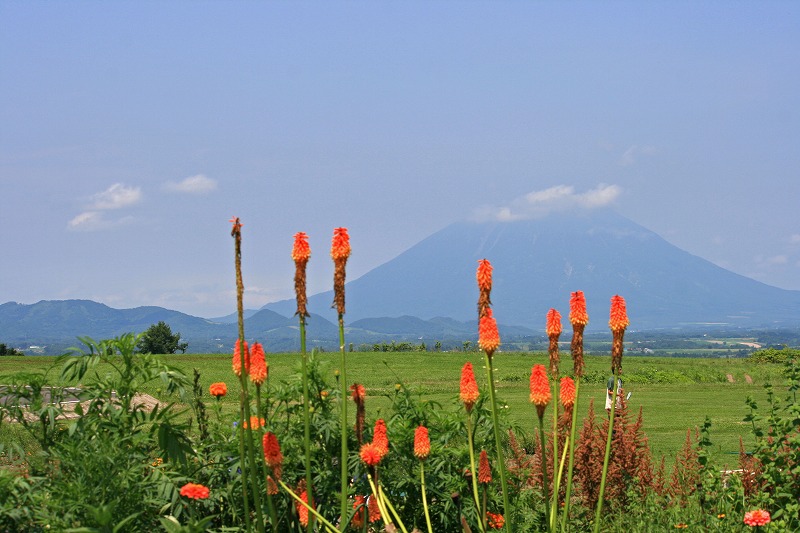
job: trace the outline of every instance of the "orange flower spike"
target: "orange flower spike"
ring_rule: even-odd
[[[212,383],[209,387],[209,393],[216,398],[219,399],[223,397],[227,394],[227,387],[226,383],[222,382]]]
[[[356,495],[354,499],[353,508],[355,512],[351,520],[351,524],[354,528],[358,529],[363,528],[365,522],[366,514],[366,506],[365,497],[361,495]]]
[[[481,450],[479,461],[478,474],[478,482],[482,484],[487,484],[491,483],[492,479],[491,468],[489,464],[488,455],[485,450]]]
[[[611,304],[609,326],[612,332],[617,332],[625,330],[629,324],[629,320],[627,315],[626,306],[624,298],[618,295],[616,295],[611,298]]]
[[[366,395],[365,388],[363,384],[356,383],[352,385],[351,384],[350,388],[352,395],[352,399],[356,404],[363,403],[365,400]]]
[[[241,340],[237,339],[233,355],[232,362],[232,369],[238,378],[241,374],[241,364],[240,341]],[[250,353],[247,341],[244,341],[244,349],[245,371],[246,374],[249,373],[250,365]]]
[[[565,408],[570,408],[574,405],[576,392],[574,380],[568,376],[566,376],[560,379],[560,401]]]
[[[380,509],[378,502],[374,495],[368,498],[368,519],[370,523],[372,523],[381,520],[381,516]]]
[[[268,367],[265,360],[265,354],[261,343],[255,342],[251,349],[249,376],[252,382],[257,385],[262,385],[268,376]]]
[[[552,397],[548,376],[544,365],[538,364],[533,366],[530,379],[530,401],[537,407],[537,413],[540,418],[543,416],[544,410],[549,403]]]
[[[556,336],[556,337],[560,335],[562,331],[561,316],[559,312],[555,309],[551,308],[548,312],[546,318],[546,333],[549,337]]]
[[[277,465],[282,465],[283,457],[277,437],[273,432],[267,431],[262,438],[262,442],[264,457],[266,464],[271,467],[275,467]]]
[[[479,389],[474,374],[473,368],[471,362],[466,362],[462,369],[460,384],[460,400],[463,402],[467,412],[471,412],[472,408],[479,398]]]
[[[496,321],[493,316],[491,308],[487,308],[484,316],[480,318],[479,325],[479,338],[478,342],[480,347],[491,357],[496,349],[500,346],[500,340],[499,333]]]
[[[569,319],[573,326],[580,325],[585,326],[589,323],[589,318],[587,313],[585,297],[583,291],[571,292]]]
[[[373,467],[379,464],[383,457],[379,446],[374,443],[366,443],[361,446],[359,454],[362,461],[368,466]]]
[[[745,513],[744,518],[744,523],[749,526],[753,527],[757,527],[762,526],[767,524],[771,521],[771,517],[769,512],[765,510],[760,509],[756,509]]]
[[[195,499],[204,499],[208,498],[210,493],[209,488],[201,484],[191,483],[186,483],[180,490],[180,495],[188,498]]]
[[[347,259],[350,256],[351,250],[347,228],[342,227],[334,229],[334,235],[332,240],[331,253],[332,259],[337,260]]]
[[[311,252],[308,240],[307,234],[303,232],[299,232],[294,235],[294,242],[292,252],[292,259],[296,262],[306,262],[310,259]]]
[[[430,453],[430,443],[428,429],[424,426],[420,425],[415,429],[414,446],[414,454],[418,459],[423,460],[427,458]]]
[[[298,515],[299,523],[304,527],[308,527],[308,518],[309,512],[307,507],[300,502],[296,502],[296,506]],[[304,503],[308,504],[308,494],[306,490],[303,490],[298,496]]]
[[[481,291],[491,291],[492,287],[492,273],[493,267],[487,259],[482,259],[478,261],[479,264],[476,275],[478,287]]]
[[[387,433],[387,428],[384,419],[378,419],[375,423],[372,442],[378,449],[383,457],[389,452],[389,443]]]

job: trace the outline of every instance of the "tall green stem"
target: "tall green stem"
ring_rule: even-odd
[[[573,406],[571,426],[570,431],[569,444],[568,444],[570,451],[568,463],[567,482],[565,497],[565,503],[561,523],[561,527],[562,531],[567,531],[567,526],[570,509],[570,503],[574,464],[574,445],[576,433],[577,417],[579,399],[580,377],[576,377],[575,382],[575,400]]]
[[[613,375],[614,383],[609,419],[608,432],[605,451],[599,495],[595,518],[594,532],[598,533],[600,529],[600,524],[604,499],[604,493],[607,475],[608,466],[610,457],[611,445],[613,437],[613,430],[615,415],[615,409],[617,401],[618,388],[619,382],[618,375],[615,371]]]
[[[267,506],[273,531],[277,529],[278,525],[277,515],[272,497],[267,491]],[[263,415],[262,411],[261,388],[260,384],[256,384],[256,405],[257,417],[259,421],[264,417],[266,425],[266,419]],[[268,468],[265,460],[262,462],[263,478],[266,482],[268,475]],[[263,436],[265,430],[264,426],[259,433]]]
[[[426,495],[426,487],[424,469],[424,462],[420,461],[421,492],[422,499],[424,511],[428,533],[433,533],[429,512],[428,507]]]
[[[308,377],[308,371],[306,343],[305,316],[300,312],[299,319],[300,342],[302,366],[302,375],[304,406],[304,446],[306,478],[306,489],[310,506],[314,508],[314,501],[312,481],[311,460],[310,415],[310,407]],[[307,530],[310,533],[314,530],[314,518],[313,515],[309,518]]]
[[[560,485],[560,475],[557,463],[559,457],[558,434],[558,412],[559,414],[558,404],[560,384],[557,375],[553,376],[554,382],[554,397],[555,399],[553,407],[553,463],[554,470],[553,491],[550,501],[551,510],[549,526],[551,531],[555,532],[555,525],[557,513],[557,504]]]
[[[541,455],[540,460],[542,469],[543,481],[543,495],[545,502],[545,517],[548,524],[550,523],[549,494],[549,488],[547,472],[546,445],[543,416],[539,416],[539,429],[540,437]]]
[[[505,517],[504,530],[509,531],[513,531],[513,513],[509,503],[506,478],[506,470],[502,442],[500,434],[499,419],[497,410],[495,390],[495,384],[493,374],[492,358],[484,351],[485,363],[487,369],[489,384],[489,392],[497,457],[497,461],[499,468],[502,496],[503,496],[504,512]]]
[[[346,518],[348,515],[348,484],[349,480],[348,471],[348,453],[347,430],[348,421],[347,416],[347,393],[346,360],[343,313],[338,314],[340,352],[340,377],[341,395],[340,399],[341,407],[341,455],[340,459],[341,467],[341,520],[343,529],[347,522]]]
[[[467,424],[468,444],[470,460],[470,470],[473,492],[473,496],[478,513],[480,513],[480,502],[478,490],[477,479],[478,473],[475,466],[474,449],[472,419],[471,412],[467,412]],[[479,517],[478,523],[481,531],[485,531],[482,518],[483,517]]]

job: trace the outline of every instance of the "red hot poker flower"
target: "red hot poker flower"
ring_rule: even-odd
[[[227,394],[227,388],[226,383],[222,382],[214,382],[209,387],[209,394],[219,399]]]
[[[365,497],[361,495],[356,495],[354,500],[353,507],[355,512],[351,520],[351,524],[354,528],[359,529],[363,528],[365,522],[366,516],[366,506]]]
[[[569,319],[573,326],[578,325],[587,325],[589,321],[589,318],[587,313],[585,297],[583,291],[571,292]]]
[[[241,362],[240,343],[240,339],[237,339],[232,359],[232,368],[237,377],[241,376]],[[250,353],[248,345],[246,341],[244,341],[244,350],[245,372],[246,374],[249,373],[250,365]]]
[[[294,242],[292,252],[292,259],[296,262],[305,262],[309,260],[311,253],[310,246],[309,246],[307,234],[303,232],[299,232],[294,235]]]
[[[480,347],[491,357],[494,352],[500,345],[500,339],[497,324],[492,314],[491,308],[486,308],[485,315],[480,318],[479,325],[479,338],[478,342]]]
[[[377,500],[374,495],[368,498],[368,519],[370,523],[372,523],[380,520],[381,518],[380,508]]]
[[[757,527],[762,526],[767,524],[771,521],[771,517],[769,512],[765,510],[760,509],[756,509],[745,513],[744,518],[744,523],[749,526],[753,527]]]
[[[307,507],[300,502],[296,502],[296,506],[299,520],[300,524],[304,527],[308,527],[308,518],[309,512]],[[299,495],[300,499],[305,503],[308,504],[308,497],[307,490],[302,490]]]
[[[478,482],[482,484],[487,484],[491,483],[492,479],[491,468],[489,464],[488,457],[486,450],[481,450],[479,461],[478,474]]]
[[[277,465],[281,465],[283,461],[283,457],[277,437],[272,431],[267,431],[262,438],[262,442],[265,461],[268,466],[273,467]]]
[[[347,228],[342,227],[334,229],[334,235],[332,240],[331,255],[333,260],[338,260],[347,259],[351,252],[351,250]]]
[[[414,446],[414,454],[418,459],[423,460],[427,458],[430,453],[430,443],[428,429],[424,426],[420,425],[415,429]]]
[[[629,324],[629,320],[627,315],[626,306],[624,298],[618,295],[616,295],[611,298],[611,304],[609,326],[612,332],[623,331]]]
[[[464,404],[467,411],[469,413],[479,397],[479,392],[477,383],[474,374],[472,364],[468,362],[466,362],[462,369],[460,384],[460,399]]]
[[[365,400],[366,393],[365,392],[365,388],[363,384],[356,383],[352,385],[351,384],[350,389],[352,393],[352,397],[353,401],[357,404],[361,403],[363,404]]]
[[[368,466],[374,467],[379,464],[383,457],[380,447],[374,443],[366,443],[361,446],[359,454],[362,461]]]
[[[505,523],[504,518],[502,514],[498,514],[492,513],[487,511],[487,519],[488,525],[490,529],[502,529]]]
[[[492,287],[492,273],[493,267],[487,259],[482,259],[478,261],[479,264],[476,275],[478,287],[481,291],[491,291]]]
[[[575,401],[575,384],[572,378],[568,376],[566,376],[560,379],[560,401],[565,408],[569,408],[573,406]]]
[[[555,309],[551,308],[548,312],[546,318],[546,334],[550,337],[554,336],[558,336],[562,333],[561,317],[560,313]]]
[[[262,385],[268,376],[268,368],[265,359],[265,354],[262,345],[256,341],[251,348],[251,356],[249,372],[249,376],[252,382],[257,385]]]
[[[383,457],[389,452],[389,443],[387,433],[387,428],[384,419],[378,419],[375,423],[372,442],[378,449]]]
[[[537,413],[540,418],[543,416],[544,410],[549,403],[552,397],[547,372],[544,365],[538,364],[533,366],[530,379],[530,401],[537,407]]]
[[[180,495],[193,499],[204,499],[208,498],[210,493],[209,489],[205,486],[201,484],[187,483],[180,490]]]

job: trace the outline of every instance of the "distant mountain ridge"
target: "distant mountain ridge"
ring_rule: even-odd
[[[734,273],[681,250],[654,233],[611,211],[551,215],[542,219],[499,223],[458,222],[449,226],[346,285],[346,341],[357,345],[406,340],[424,343],[474,341],[477,335],[476,316],[477,289],[475,275],[478,259],[489,258],[494,268],[492,303],[503,341],[542,336],[548,309],[559,309],[565,326],[568,322],[570,292],[584,290],[590,319],[587,331],[606,331],[610,297],[618,293],[626,298],[632,329],[686,328],[706,324],[721,324],[745,328],[800,327],[800,292],[775,288]],[[47,345],[53,354],[77,343],[76,336],[107,338],[130,332],[141,332],[162,319],[182,335],[192,352],[229,353],[237,334],[236,314],[211,320],[152,306],[118,310],[90,300],[65,300],[24,305],[11,302],[0,305],[0,341],[10,346]],[[293,351],[300,348],[295,300],[283,300],[246,313],[245,326],[246,338],[261,341],[268,351]],[[337,317],[331,307],[333,296],[330,291],[309,296],[308,346],[338,350]]]
[[[745,327],[770,327],[800,324],[800,291],[782,290],[736,274],[678,248],[651,231],[610,210],[552,214],[541,219],[506,222],[457,222],[435,233],[394,258],[347,284],[347,318],[352,321],[377,316],[415,316],[424,319],[441,316],[463,321],[475,317],[477,296],[475,274],[478,259],[488,258],[495,269],[492,296],[494,316],[502,323],[519,325],[537,330],[543,329],[547,310],[555,307],[567,321],[570,293],[581,289],[585,293],[590,317],[589,329],[606,329],[610,298],[617,293],[626,298],[632,328],[643,329],[691,326],[706,323],[719,323]],[[309,308],[334,321],[331,291],[309,297]],[[287,300],[263,306],[283,314],[293,310],[294,301]]]

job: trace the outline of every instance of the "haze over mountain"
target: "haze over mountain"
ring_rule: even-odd
[[[676,247],[653,232],[612,211],[602,210],[552,213],[542,218],[504,222],[458,222],[432,235],[390,261],[347,284],[347,323],[370,317],[415,316],[424,319],[447,317],[462,321],[476,317],[477,290],[475,276],[478,259],[488,258],[494,267],[493,310],[498,322],[543,330],[548,309],[557,308],[567,322],[570,293],[579,289],[585,292],[590,319],[589,330],[606,328],[610,298],[618,293],[627,300],[632,329],[676,327],[706,323],[720,323],[748,327],[797,325],[800,321],[800,292],[772,287],[724,269]],[[331,308],[332,291],[310,296],[309,307],[330,320],[336,320]],[[294,300],[285,300],[263,306],[282,314],[294,312]]]

